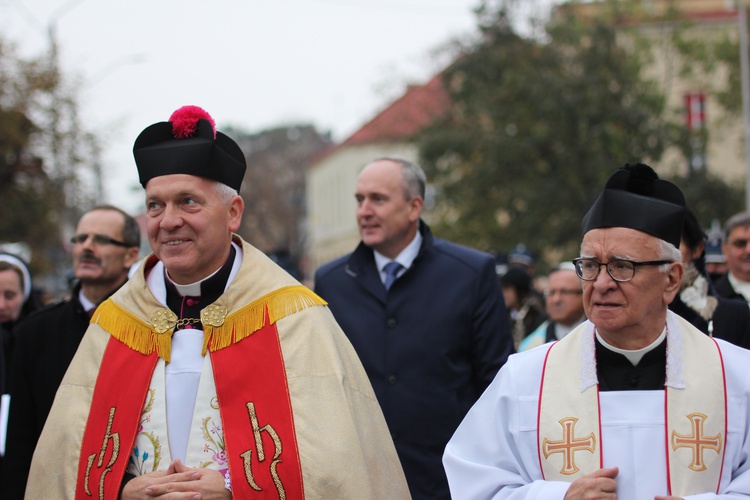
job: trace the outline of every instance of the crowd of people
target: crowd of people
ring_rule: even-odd
[[[750,385],[743,369],[750,361],[750,214],[742,213],[727,220],[721,243],[705,234],[679,188],[640,163],[616,169],[582,216],[581,251],[538,277],[533,255],[521,243],[500,266],[494,256],[438,238],[422,218],[427,179],[419,164],[397,156],[378,156],[362,168],[352,189],[361,241],[351,252],[318,268],[312,289],[301,284],[237,234],[245,208],[240,192],[246,167],[244,154],[203,109],[186,105],[165,121],[147,126],[135,140],[133,153],[146,204],[146,234],[152,253],[139,261],[141,229],[131,216],[111,205],[95,206],[82,216],[71,239],[75,284],[66,300],[42,307],[26,262],[11,254],[0,254],[0,381],[8,427],[0,440],[0,497],[5,498],[140,498],[543,499],[616,498],[627,499],[750,498]]]

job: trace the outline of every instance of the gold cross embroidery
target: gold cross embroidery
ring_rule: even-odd
[[[719,454],[722,446],[722,438],[721,433],[714,436],[704,436],[703,431],[704,423],[708,416],[700,413],[693,413],[686,416],[692,423],[693,433],[689,436],[680,434],[675,431],[672,432],[671,441],[672,447],[675,451],[679,448],[690,448],[692,451],[692,462],[689,467],[691,470],[698,471],[706,470],[707,468],[703,460],[703,450],[712,450]]]
[[[593,432],[588,436],[584,438],[574,438],[574,428],[578,419],[573,417],[568,417],[559,421],[563,429],[563,436],[562,440],[556,441],[550,441],[545,437],[542,444],[542,449],[545,459],[555,453],[561,453],[563,456],[563,467],[560,472],[565,475],[572,475],[579,471],[575,464],[574,455],[576,451],[588,451],[593,454],[596,447],[596,438]]]

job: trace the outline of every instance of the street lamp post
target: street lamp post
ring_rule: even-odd
[[[748,48],[747,17],[745,0],[737,0],[740,48],[741,85],[742,91],[742,107],[744,122],[744,138],[746,171],[745,188],[745,206],[746,210],[750,210],[750,67],[750,58]]]

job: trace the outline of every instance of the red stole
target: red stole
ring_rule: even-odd
[[[302,475],[285,369],[276,324],[271,324],[266,311],[265,326],[227,348],[210,351],[227,452],[233,495],[238,498],[304,498]],[[97,379],[81,450],[76,490],[76,499],[98,498],[103,500],[117,497],[139,427],[141,414],[158,356],[156,351],[145,356],[112,336],[105,351]],[[247,377],[248,370],[237,368],[252,366],[255,376]]]

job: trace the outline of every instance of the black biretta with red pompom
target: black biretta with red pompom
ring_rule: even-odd
[[[652,168],[647,165],[639,163],[626,165],[616,171],[608,180],[603,191],[592,203],[583,218],[582,224],[583,234],[595,228],[620,227],[636,229],[668,242],[679,248],[686,207],[685,199],[681,190],[674,183],[659,178]]]
[[[196,106],[186,106],[175,111],[167,122],[156,123],[144,129],[135,141],[133,151],[139,175],[139,180],[144,188],[150,179],[160,176],[174,174],[186,174],[209,178],[227,185],[239,192],[246,168],[245,156],[235,141],[224,134],[215,130],[215,122],[207,112]]]

